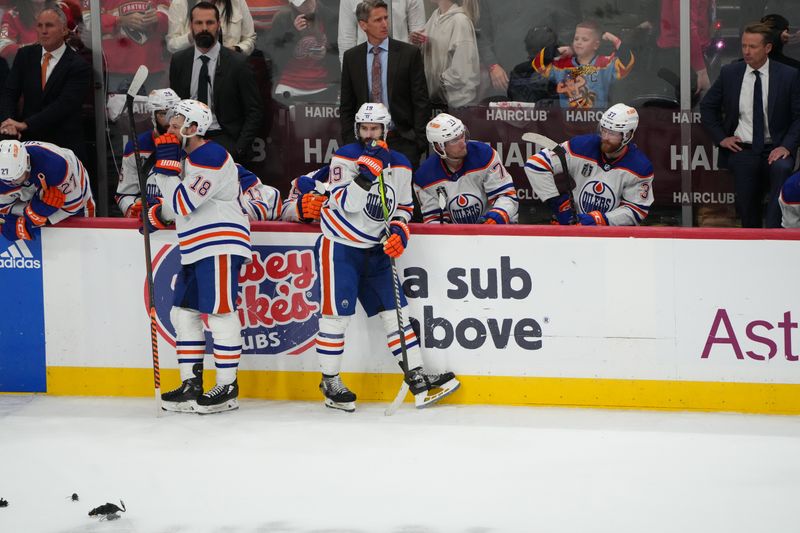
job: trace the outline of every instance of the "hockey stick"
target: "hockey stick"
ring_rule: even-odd
[[[568,190],[570,205],[572,212],[572,224],[577,226],[578,220],[573,191],[573,186],[574,180],[569,172],[566,160],[566,152],[563,146],[549,138],[539,133],[527,132],[522,135],[522,140],[528,142],[534,143],[552,151],[557,155],[561,163],[563,171],[567,176],[568,180]]]
[[[390,405],[385,410],[385,416],[391,416],[397,410],[404,400],[409,390],[409,387],[405,379],[409,373],[407,351],[401,306],[400,293],[400,284],[395,259],[389,256],[391,266],[395,306],[401,350],[401,359],[400,364],[404,379],[400,389],[397,395]],[[391,237],[391,233],[389,223],[389,212],[386,200],[386,193],[383,172],[378,175],[379,191],[384,217],[384,227],[387,239]],[[385,170],[391,169],[388,164]]]
[[[132,143],[133,147],[140,190],[140,199],[142,207],[140,215],[142,219],[142,230],[144,241],[145,261],[148,292],[152,359],[153,364],[156,407],[157,416],[161,416],[160,372],[155,301],[150,236],[147,219],[149,207],[147,201],[146,184],[136,130],[133,108],[134,99],[148,76],[148,70],[145,65],[141,65],[136,72],[127,92],[126,105],[128,109],[128,116],[130,124]]]

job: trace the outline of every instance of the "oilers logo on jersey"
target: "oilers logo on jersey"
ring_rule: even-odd
[[[603,182],[594,180],[586,182],[581,189],[579,196],[579,202],[584,213],[597,210],[604,213],[610,210],[616,203],[616,196],[613,190]]]
[[[384,220],[384,211],[378,187],[373,187],[368,194],[364,211],[367,216],[374,221],[383,222]],[[389,213],[393,213],[395,202],[395,189],[385,182],[386,206]]]
[[[457,196],[451,199],[447,208],[454,222],[460,224],[475,224],[481,216],[484,210],[484,202],[477,196],[473,194],[468,194],[464,193]]]

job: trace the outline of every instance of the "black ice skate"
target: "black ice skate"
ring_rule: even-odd
[[[208,414],[238,409],[239,405],[237,400],[239,391],[236,379],[233,383],[224,385],[217,385],[213,388],[200,396],[197,400],[197,404],[196,411],[200,414]]]
[[[348,412],[355,412],[355,407],[356,395],[344,385],[339,375],[331,376],[323,374],[322,380],[319,386],[320,390],[325,397],[325,406],[330,408],[342,410]]]
[[[203,370],[202,364],[197,363],[192,366],[193,377],[186,380],[177,388],[161,395],[162,403],[162,409],[167,411],[182,412],[195,412],[199,396],[203,394],[202,374]]]
[[[414,395],[416,409],[424,408],[437,402],[452,393],[460,387],[460,383],[452,372],[447,372],[440,374],[426,374],[420,366],[409,371],[405,379],[410,391]]]

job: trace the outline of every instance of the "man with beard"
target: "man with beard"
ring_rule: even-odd
[[[151,172],[155,161],[155,139],[159,136],[165,134],[169,126],[169,111],[181,100],[171,88],[152,90],[148,96],[147,109],[150,114],[154,129],[139,134],[137,138],[141,157],[143,162],[143,172],[148,176],[147,185],[148,205],[161,196]],[[134,218],[140,218],[141,208],[140,189],[135,156],[132,141],[129,141],[125,147],[118,187],[115,199],[124,216]]]
[[[577,136],[553,149],[544,149],[530,157],[526,163],[525,170],[534,192],[553,210],[555,222],[562,225],[576,224],[585,225],[638,225],[645,219],[653,202],[653,167],[647,156],[631,143],[639,121],[638,112],[633,108],[619,102],[604,112],[599,123],[598,133]],[[568,175],[574,183],[571,191],[562,193],[558,190],[554,177],[562,172]]]
[[[252,143],[262,124],[262,106],[254,76],[247,62],[247,58],[222,46],[219,41],[220,18],[218,8],[210,2],[202,1],[193,7],[190,14],[191,33],[195,46],[177,53],[173,56],[170,66],[170,85],[181,98],[192,98],[207,104],[213,113],[212,123],[205,137],[222,145],[241,164],[250,159]]]

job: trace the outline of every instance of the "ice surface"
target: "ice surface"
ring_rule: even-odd
[[[322,403],[243,401],[240,411],[207,416],[170,414],[155,418],[153,399],[82,398],[0,395],[0,494],[10,505],[0,509],[0,532],[365,532],[680,532],[798,531],[797,496],[800,485],[800,417],[513,407],[439,406],[417,412],[407,403],[392,417],[383,416],[384,404],[360,403],[354,415],[323,408]],[[101,522],[86,515],[91,508],[123,499],[128,509],[116,522]],[[75,491],[81,501],[69,501]]]

